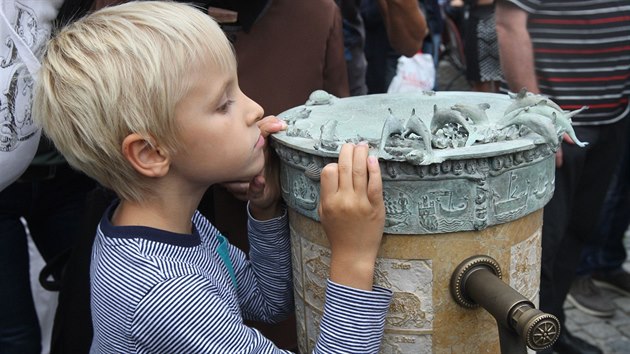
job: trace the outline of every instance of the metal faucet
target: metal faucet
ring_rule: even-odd
[[[497,322],[501,353],[518,354],[527,354],[527,348],[537,351],[551,347],[560,334],[560,323],[556,317],[536,309],[533,303],[501,280],[502,273],[498,262],[489,256],[477,255],[464,260],[455,270],[451,277],[450,290],[455,302],[466,308],[472,309],[481,306],[493,316]]]

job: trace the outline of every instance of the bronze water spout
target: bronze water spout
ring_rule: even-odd
[[[472,309],[481,306],[493,316],[497,321],[501,353],[517,354],[521,353],[527,354],[526,346],[533,350],[539,351],[550,347],[557,339],[560,333],[560,323],[556,317],[536,309],[533,303],[501,280],[502,273],[499,264],[492,257],[479,255],[466,259],[456,268],[451,277],[450,290],[455,301],[461,306]]]

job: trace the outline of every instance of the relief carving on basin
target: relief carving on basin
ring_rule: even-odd
[[[322,167],[336,160],[340,146],[346,142],[367,141],[371,148],[371,154],[380,157],[386,207],[385,233],[419,234],[477,230],[516,219],[541,208],[550,200],[554,190],[554,154],[564,133],[574,137],[578,146],[587,144],[577,139],[570,124],[571,117],[582,109],[571,112],[563,111],[550,100],[524,91],[516,95],[509,95],[468,92],[426,92],[361,96],[339,99],[323,91],[316,91],[305,105],[293,108],[278,115],[288,123],[287,131],[273,135],[272,144],[281,160],[281,178],[284,198],[290,206],[307,217],[318,220],[319,178]]]

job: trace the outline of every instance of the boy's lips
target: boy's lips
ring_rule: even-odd
[[[259,135],[259,137],[254,147],[255,148],[262,148],[265,144],[265,140],[262,135]]]

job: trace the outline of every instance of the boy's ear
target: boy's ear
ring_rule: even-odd
[[[132,133],[125,138],[122,143],[122,150],[125,157],[131,164],[136,171],[147,177],[163,177],[168,172],[170,164],[170,155],[163,149],[150,143],[146,138],[136,133]]]

